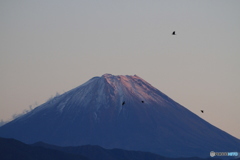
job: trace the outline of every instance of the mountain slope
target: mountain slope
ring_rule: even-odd
[[[180,157],[193,156],[208,157],[210,151],[240,151],[240,141],[232,136],[210,124],[171,99],[144,80],[137,76],[115,76],[108,74],[98,77],[94,77],[82,85],[65,93],[38,107],[29,113],[5,125],[0,128],[0,136],[4,137],[15,138],[26,143],[33,143],[38,141],[42,141],[47,143],[64,146],[95,145],[99,145],[105,148],[119,148],[131,150],[147,151],[170,157]]]

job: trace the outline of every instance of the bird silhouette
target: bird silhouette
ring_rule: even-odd
[[[174,30],[172,34],[172,35],[176,35]]]
[[[125,101],[123,101],[122,105],[126,104],[125,103]]]
[[[144,103],[144,101],[140,101],[143,103]]]
[[[203,112],[205,111],[201,110],[202,113],[205,113]]]

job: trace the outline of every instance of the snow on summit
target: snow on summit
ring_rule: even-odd
[[[74,101],[75,104],[74,107],[81,107],[94,108],[94,106],[97,111],[101,107],[106,107],[104,108],[110,107],[108,102],[111,102],[112,106],[122,109],[121,105],[124,100],[127,103],[132,103],[135,101],[139,103],[143,101],[146,103],[156,103],[159,101],[165,101],[159,94],[163,94],[162,93],[145,81],[136,75],[132,76],[127,75],[127,76],[120,75],[116,76],[109,74],[105,74],[100,77],[95,77],[86,82],[78,87],[64,94],[71,96],[71,98],[64,99],[64,103],[58,104],[58,108],[62,111],[66,105],[68,100]],[[58,101],[63,101],[60,97]],[[59,102],[54,102],[57,103]]]
[[[114,93],[126,98],[127,99],[131,100],[133,97],[140,101],[142,100],[148,102],[156,102],[162,99],[158,94],[161,91],[159,91],[144,80],[136,75],[132,76],[127,75],[125,76],[122,75],[116,76],[109,74],[105,74],[100,78],[104,78],[109,85],[114,89]]]

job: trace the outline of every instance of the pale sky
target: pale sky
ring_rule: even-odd
[[[170,97],[174,100],[217,127],[240,139],[240,12],[240,1],[236,0],[198,0],[174,0],[163,1],[159,0],[91,0],[64,0],[40,0],[36,1],[28,0],[0,0],[0,119],[6,121],[11,119],[12,115],[20,113],[31,105],[42,104],[57,92],[62,93],[78,86],[95,76],[100,76],[106,73],[117,75],[132,75],[136,74]],[[175,30],[176,36],[170,34]],[[204,115],[199,110],[205,110]]]

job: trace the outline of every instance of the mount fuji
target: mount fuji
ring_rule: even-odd
[[[10,138],[14,138],[25,143],[34,143],[40,141],[55,145],[64,146],[97,145],[107,148],[117,148],[129,150],[147,151],[170,157],[188,157],[192,156],[205,157],[209,157],[210,151],[222,152],[233,151],[240,151],[240,140],[221,130],[202,119],[181,105],[176,102],[141,78],[137,76],[116,76],[109,74],[105,74],[100,77],[95,77],[83,84],[63,94],[58,96],[39,106],[30,112],[0,127],[0,137]]]

